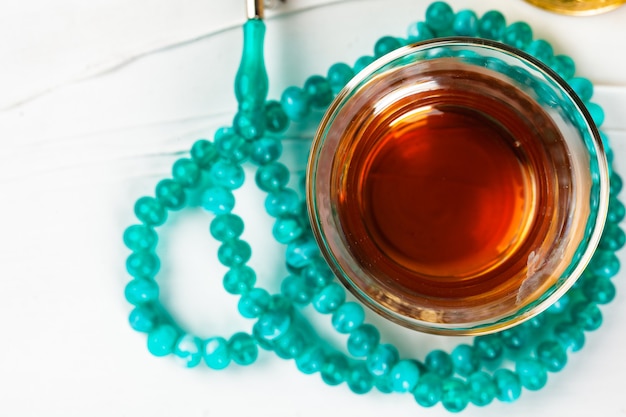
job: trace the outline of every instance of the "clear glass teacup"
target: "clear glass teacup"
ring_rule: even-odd
[[[341,91],[324,116],[313,144],[307,172],[307,200],[314,234],[329,265],[352,293],[373,310],[395,322],[414,329],[439,334],[482,334],[510,327],[546,309],[574,284],[588,263],[600,239],[608,206],[609,184],[608,167],[600,136],[581,100],[562,79],[542,63],[520,51],[497,42],[471,38],[450,38],[430,41],[403,47],[377,60],[361,72]]]

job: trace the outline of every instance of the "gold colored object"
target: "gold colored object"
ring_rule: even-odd
[[[626,0],[525,0],[529,3],[539,7],[556,13],[581,16],[592,15],[603,13],[614,9],[622,5],[626,4]]]

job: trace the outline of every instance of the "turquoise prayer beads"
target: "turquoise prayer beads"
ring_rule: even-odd
[[[315,75],[307,79],[302,87],[288,87],[278,101],[267,100],[268,83],[263,57],[264,23],[253,18],[244,25],[244,50],[234,89],[240,106],[231,127],[216,131],[214,141],[200,140],[192,145],[189,156],[174,162],[171,177],[158,182],[154,196],[140,197],[133,208],[139,223],[126,228],[122,241],[131,252],[125,266],[133,279],[125,287],[125,298],[133,307],[128,320],[134,330],[147,334],[148,351],[158,357],[172,354],[188,368],[204,363],[216,371],[234,363],[244,366],[256,362],[260,347],[292,360],[303,374],[320,373],[322,380],[331,386],[345,383],[357,395],[373,390],[411,394],[420,406],[430,407],[440,403],[450,412],[459,412],[471,404],[482,408],[493,401],[512,402],[519,398],[524,389],[532,391],[545,387],[550,373],[562,371],[571,353],[584,347],[585,333],[599,329],[603,316],[598,306],[612,301],[616,293],[612,279],[621,267],[614,252],[624,246],[626,236],[617,224],[625,218],[626,210],[617,197],[623,185],[620,177],[612,171],[609,215],[600,246],[578,284],[546,312],[536,318],[505,331],[475,338],[472,344],[461,344],[451,351],[433,350],[423,360],[400,357],[395,346],[384,342],[378,329],[367,321],[362,305],[346,299],[346,294],[320,256],[310,230],[299,194],[288,187],[290,172],[279,160],[283,149],[278,135],[291,123],[306,119],[313,109],[324,109],[356,73],[378,57],[407,43],[446,35],[479,36],[516,46],[548,64],[569,83],[587,107],[599,127],[604,122],[603,108],[592,102],[593,84],[585,78],[575,77],[575,64],[569,56],[555,55],[552,47],[546,40],[533,40],[532,29],[524,22],[508,23],[499,11],[490,11],[479,17],[469,9],[455,13],[448,4],[436,1],[427,8],[425,21],[411,25],[406,39],[386,36],[376,42],[372,55],[364,55],[352,66],[342,62],[331,66],[326,77]],[[167,221],[169,211],[182,210],[189,202],[191,193],[201,195],[200,204],[214,216],[209,229],[211,236],[220,242],[217,259],[229,269],[222,281],[227,293],[239,296],[238,311],[243,317],[254,320],[251,333],[237,332],[229,338],[214,336],[204,340],[181,329],[159,303],[159,289],[155,279],[161,268],[155,250],[159,241],[156,229]],[[256,165],[255,183],[266,194],[265,211],[275,219],[272,235],[285,246],[285,261],[291,275],[284,279],[278,295],[256,286],[256,272],[247,265],[253,250],[243,238],[244,220],[232,212],[237,202],[232,191],[242,186],[246,178],[242,165],[246,160]],[[346,355],[320,339],[298,309],[307,305],[327,316],[335,330],[346,337]],[[613,158],[607,139],[603,135],[610,162]],[[506,356],[514,366],[499,365]]]

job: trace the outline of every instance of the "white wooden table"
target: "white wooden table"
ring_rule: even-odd
[[[231,85],[240,55],[243,0],[152,0],[32,1],[5,0],[0,5],[0,416],[291,416],[348,415],[371,416],[448,415],[441,406],[426,410],[418,408],[411,396],[387,396],[375,392],[358,397],[345,386],[327,387],[318,376],[302,376],[292,364],[263,351],[257,364],[248,368],[233,366],[219,373],[203,367],[185,371],[172,358],[156,359],[146,352],[144,335],[133,332],[126,323],[130,306],[123,299],[126,251],[121,242],[122,230],[133,222],[132,207],[137,197],[152,193],[155,183],[169,174],[171,164],[199,137],[211,137],[217,127],[229,123],[236,107]],[[271,83],[270,96],[277,97],[287,85],[301,85],[309,74],[322,73],[335,61],[352,62],[362,54],[371,54],[373,44],[381,35],[403,35],[410,22],[423,19],[427,0],[290,0],[284,8],[268,13],[266,56]],[[626,416],[625,358],[626,268],[617,278],[618,298],[604,309],[605,326],[589,336],[584,350],[571,356],[565,371],[551,376],[547,387],[538,393],[525,392],[515,405],[495,403],[485,409],[468,406],[465,416]],[[613,140],[619,172],[626,173],[626,7],[593,19],[555,16],[518,0],[449,0],[455,9],[474,8],[480,13],[498,7],[511,21],[524,20],[532,24],[537,36],[551,41],[557,51],[575,58],[579,74],[594,80],[597,100],[606,110],[605,130]],[[223,293],[215,243],[209,238],[207,214],[194,210],[175,216],[162,233],[163,274],[159,278],[165,303],[181,323],[202,336],[229,335],[252,324],[236,314],[237,298]],[[281,277],[281,247],[268,241],[272,223],[262,212],[262,195],[248,187],[239,194],[238,212],[247,219],[246,237],[253,243],[253,265],[264,283],[276,291],[275,277]],[[459,341],[411,333],[371,317],[384,331],[384,339],[398,344],[403,355],[420,357],[433,348],[449,348]],[[285,146],[295,174],[303,169],[295,155],[304,153],[302,142],[291,140]],[[320,327],[328,329],[327,319],[320,319]]]

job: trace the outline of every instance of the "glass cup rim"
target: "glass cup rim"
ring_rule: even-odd
[[[334,273],[349,291],[367,306],[389,320],[413,329],[430,333],[449,335],[470,335],[491,333],[509,328],[542,312],[559,299],[571,287],[587,266],[600,241],[608,210],[609,192],[609,169],[599,131],[585,105],[568,83],[546,64],[525,52],[509,45],[488,39],[457,36],[420,41],[399,48],[377,59],[354,76],[337,95],[326,111],[319,125],[312,144],[306,172],[306,193],[307,207],[314,236],[324,258]],[[425,50],[446,46],[479,48],[506,54],[532,67],[551,80],[562,91],[585,121],[586,129],[590,133],[597,161],[600,188],[598,206],[595,210],[595,223],[582,257],[570,273],[571,277],[562,282],[549,296],[542,299],[535,305],[526,306],[522,314],[517,313],[491,323],[465,327],[451,326],[440,323],[426,323],[392,312],[357,289],[336,260],[336,256],[325,242],[326,237],[317,217],[318,197],[314,179],[319,154],[325,139],[325,130],[332,122],[334,116],[350,97],[367,79],[398,59]]]

